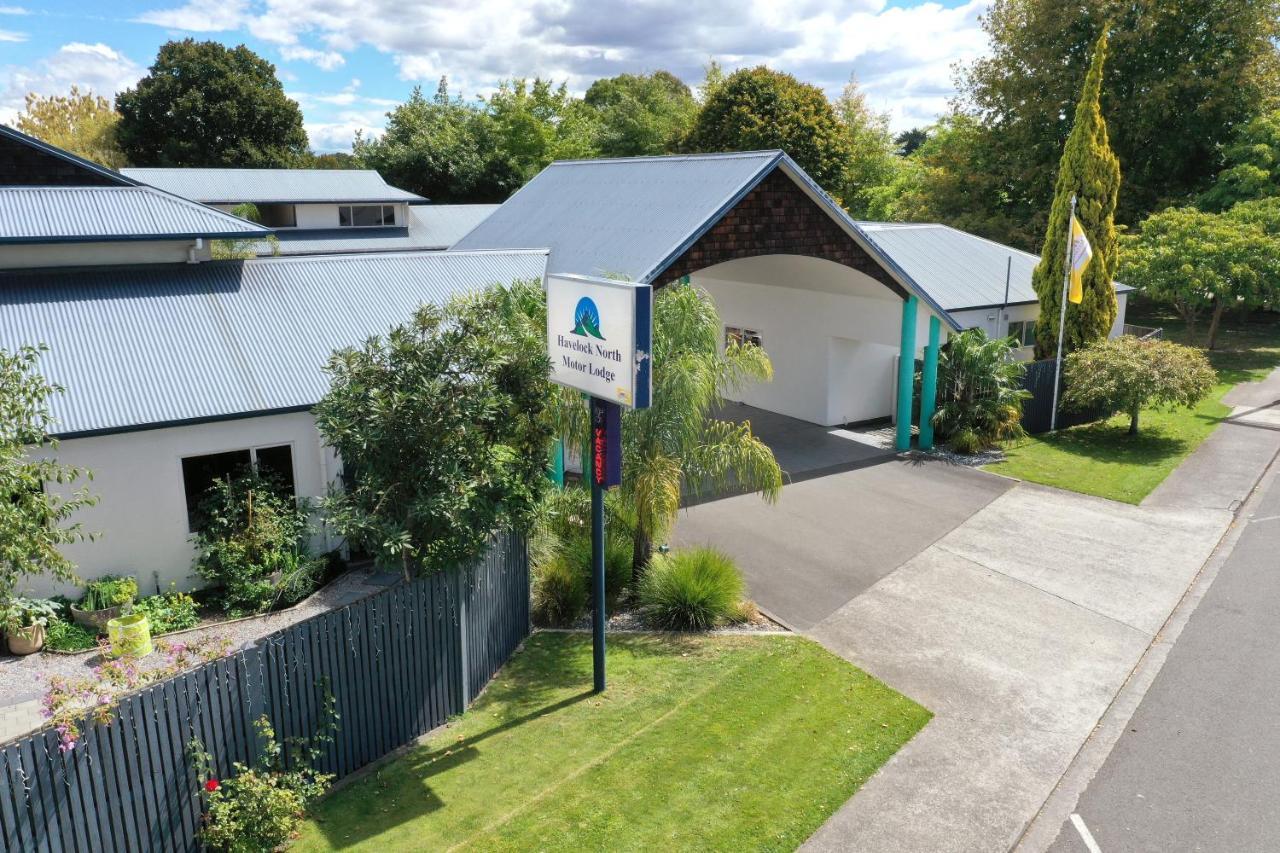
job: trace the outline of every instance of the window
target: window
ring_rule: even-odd
[[[395,207],[391,205],[340,205],[339,210],[339,225],[343,227],[363,227],[392,226],[396,225]]]
[[[730,344],[747,345],[762,347],[762,338],[761,333],[755,330],[744,328],[727,326],[725,329],[725,343],[726,349]]]
[[[293,204],[259,204],[258,208],[260,224],[274,228],[292,228],[297,226],[296,209]]]
[[[198,509],[208,490],[215,482],[235,476],[247,469],[254,468],[264,475],[272,475],[286,487],[289,493],[295,493],[294,469],[292,459],[292,449],[290,445],[278,445],[187,457],[181,459],[189,529],[195,531],[198,525]]]
[[[1036,339],[1035,332],[1036,320],[1025,320],[1023,321],[1010,321],[1008,325],[1008,332],[1006,336],[1016,338],[1020,346],[1027,347],[1034,346]]]

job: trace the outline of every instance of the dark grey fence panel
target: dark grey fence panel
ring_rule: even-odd
[[[234,763],[251,763],[262,751],[253,722],[265,714],[280,738],[312,738],[323,723],[326,696],[331,694],[339,717],[336,734],[320,753],[319,769],[342,778],[459,714],[529,634],[529,573],[525,542],[517,535],[505,535],[472,568],[402,583],[338,610],[323,613],[271,635],[255,645],[121,699],[111,726],[85,722],[77,748],[60,753],[56,732],[46,730],[0,745],[0,851],[140,851],[195,851],[202,803],[188,743],[201,740],[219,777],[231,777]]]
[[[1027,363],[1022,385],[1032,396],[1023,401],[1022,426],[1028,433],[1035,434],[1046,432],[1050,429],[1053,406],[1053,389],[1055,369],[1055,361],[1051,359]],[[1064,409],[1059,402],[1057,425],[1059,429],[1095,421],[1107,414],[1101,411],[1077,411]]]

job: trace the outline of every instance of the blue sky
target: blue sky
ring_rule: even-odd
[[[952,93],[952,65],[982,54],[985,44],[978,20],[990,0],[788,0],[411,0],[0,0],[0,121],[13,121],[26,92],[63,93],[73,84],[108,95],[134,84],[166,39],[189,37],[245,44],[275,63],[288,93],[301,103],[314,148],[345,151],[356,128],[375,135],[384,123],[384,113],[419,83],[431,91],[440,75],[449,76],[451,91],[469,98],[491,91],[502,78],[539,75],[565,81],[578,92],[599,76],[667,68],[695,85],[708,59],[715,58],[728,68],[766,63],[821,86],[834,96],[854,73],[878,110],[887,111],[896,130],[928,122],[945,110]]]

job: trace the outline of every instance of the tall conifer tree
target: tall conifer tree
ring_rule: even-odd
[[[1107,48],[1106,31],[1097,41],[1091,63],[1075,113],[1074,124],[1063,150],[1041,260],[1033,274],[1033,285],[1039,299],[1040,313],[1036,328],[1036,354],[1040,359],[1056,355],[1071,195],[1077,195],[1076,215],[1094,251],[1083,277],[1083,302],[1066,306],[1064,350],[1068,352],[1106,337],[1118,313],[1113,281],[1117,258],[1114,217],[1120,180],[1120,163],[1110,147],[1106,123],[1100,111],[1100,93]]]

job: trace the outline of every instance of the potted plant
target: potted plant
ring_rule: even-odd
[[[43,648],[45,640],[45,628],[51,618],[56,618],[57,608],[55,603],[46,599],[37,599],[18,597],[10,600],[1,611],[9,650],[14,655],[26,655],[39,651]]]
[[[105,632],[108,622],[126,612],[133,602],[138,592],[136,580],[130,577],[108,575],[97,579],[88,584],[80,601],[70,607],[74,622],[99,633]]]

